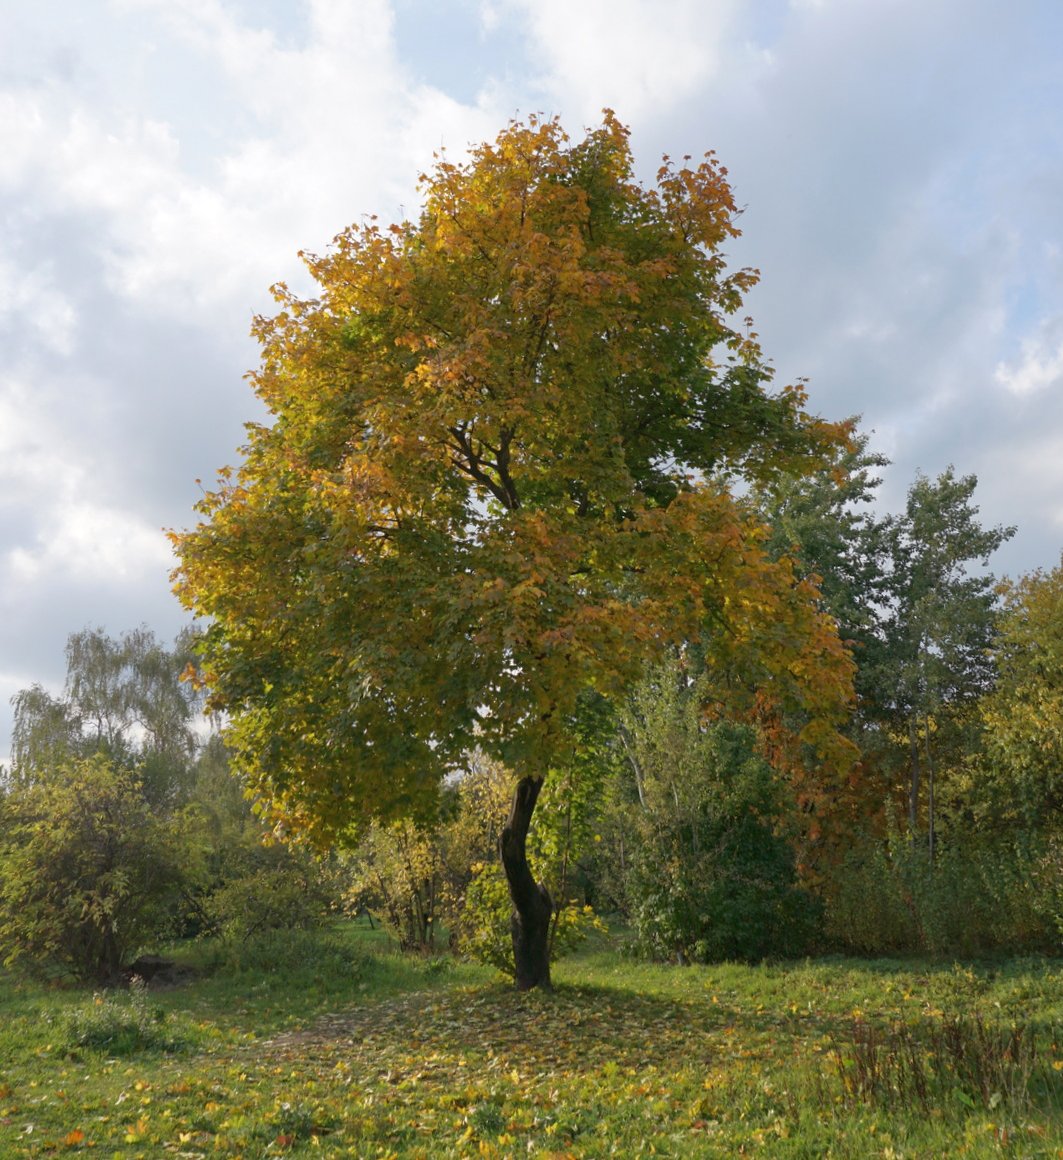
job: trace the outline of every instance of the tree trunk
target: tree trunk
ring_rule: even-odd
[[[908,812],[909,818],[909,835],[911,842],[915,842],[918,825],[918,812],[920,789],[920,759],[914,714],[909,720],[910,766],[909,804]]]
[[[931,749],[929,717],[925,721],[925,761],[928,801],[928,854],[930,862],[934,863],[936,842],[935,780],[935,771]]]
[[[550,921],[553,908],[549,893],[532,875],[526,856],[526,840],[534,808],[543,784],[543,778],[524,777],[518,783],[515,790],[509,818],[500,835],[499,848],[513,906],[511,921],[517,988],[524,991],[539,987],[550,990],[549,947]]]

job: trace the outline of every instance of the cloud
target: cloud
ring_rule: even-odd
[[[625,121],[637,122],[649,116],[664,116],[692,95],[719,69],[734,14],[740,5],[734,0],[583,0],[506,0],[507,6],[524,23],[541,64],[538,83],[544,95],[561,106],[538,111],[562,113],[567,123],[578,127],[578,117],[595,122],[602,106],[614,107]],[[497,21],[498,5],[486,10]]]
[[[72,302],[59,286],[53,262],[46,260],[30,270],[0,253],[0,330],[17,334],[29,329],[37,342],[55,354],[67,356],[73,353],[78,327],[78,314]]]
[[[304,279],[296,250],[323,248],[336,233],[365,212],[396,218],[416,206],[416,177],[443,141],[474,142],[495,127],[500,113],[461,103],[415,80],[396,55],[391,9],[383,0],[351,4],[325,0],[311,2],[300,40],[292,42],[241,21],[233,9],[214,0],[125,0],[120,11],[141,21],[145,40],[165,40],[197,63],[186,78],[188,103],[209,103],[220,126],[209,166],[189,159],[203,144],[204,127],[168,123],[138,67],[112,82],[124,96],[89,94],[84,83],[26,83],[0,96],[0,115],[11,128],[0,163],[0,191],[34,195],[41,213],[92,220],[96,251],[112,290],[143,305],[153,300],[158,309],[206,321],[220,308],[268,306],[267,287],[278,278]]]
[[[42,578],[75,578],[79,581],[106,580],[118,586],[134,581],[141,581],[170,564],[171,554],[159,530],[149,526],[122,510],[83,501],[69,495],[52,509],[52,519],[42,524],[33,548],[15,547],[7,559],[8,581],[13,584],[34,584]]]
[[[0,589],[21,591],[45,578],[78,582],[106,580],[119,584],[141,580],[167,563],[170,554],[159,530],[131,513],[126,505],[105,502],[91,475],[91,463],[75,433],[60,426],[47,403],[43,405],[28,381],[6,376],[0,388],[0,511],[20,510],[34,513],[33,523],[24,525],[0,558]]]
[[[1027,337],[1022,340],[1020,357],[1015,363],[999,362],[994,373],[994,380],[1011,394],[1022,397],[1040,392],[1051,386],[1063,386],[1063,342],[1052,334],[1042,334],[1035,337]],[[1050,329],[1058,332],[1059,326]]]

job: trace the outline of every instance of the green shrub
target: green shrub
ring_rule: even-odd
[[[827,910],[828,935],[845,949],[861,954],[882,954],[897,953],[915,948],[919,941],[919,927],[911,896],[904,888],[901,874],[895,866],[893,846],[876,839],[867,839],[858,843],[847,853],[832,882],[828,884],[830,900]]]
[[[807,952],[818,929],[821,911],[817,900],[797,884],[793,851],[774,823],[780,812],[780,790],[773,770],[757,753],[754,730],[734,723],[719,723],[706,730],[696,723],[676,750],[676,763],[641,763],[642,797],[628,808],[626,893],[638,950],[650,957],[696,962],[727,960],[755,961],[770,955],[794,956]],[[685,702],[676,709],[683,717],[692,710]]]
[[[236,875],[217,887],[201,906],[215,931],[228,941],[242,942],[270,931],[306,930],[323,924],[335,906],[337,894],[324,868],[307,853],[274,846],[257,852],[258,864],[247,865],[236,870]]]
[[[157,816],[144,798],[139,780],[133,772],[112,767],[102,755],[87,759],[75,759],[35,781],[15,783],[0,800],[0,950],[7,965],[18,963],[38,972],[67,972],[83,980],[111,981],[136,953],[169,932],[184,879],[184,846],[180,822]]]
[[[713,849],[699,856],[688,851],[663,848],[662,840],[646,844],[638,853],[629,880],[632,916],[638,948],[649,957],[701,963],[726,960],[757,961],[770,955],[796,956],[807,951],[817,932],[821,910],[815,897],[795,885],[792,855],[766,825],[751,818],[737,820],[722,834]]]
[[[940,838],[933,860],[924,842],[913,841],[893,828],[885,840],[866,838],[854,845],[829,885],[828,933],[842,948],[863,954],[915,952],[939,955],[968,955],[1003,950],[1058,951],[1063,941],[1058,923],[1063,895],[1063,861],[1056,846],[1041,840],[1024,843],[956,834]]]

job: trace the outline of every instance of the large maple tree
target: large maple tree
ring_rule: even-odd
[[[364,818],[428,810],[442,780],[476,745],[515,769],[515,803],[500,846],[513,900],[518,986],[549,985],[545,938],[552,903],[528,867],[523,845],[543,777],[569,760],[572,717],[585,697],[619,698],[650,660],[681,641],[761,639],[766,683],[781,673],[801,704],[800,742],[824,745],[846,693],[847,663],[829,619],[816,610],[814,589],[763,552],[753,522],[725,484],[813,464],[845,431],[807,415],[801,389],[774,391],[755,336],[737,317],[756,272],[727,270],[721,247],[739,232],[726,171],[713,160],[663,164],[651,189],[635,181],[627,129],[607,110],[602,124],[573,144],[555,118],[514,123],[459,164],[442,157],[422,180],[425,204],[419,218],[384,228],[374,220],[346,229],[325,256],[305,256],[321,291],[309,301],[276,286],[279,311],[255,322],[263,360],[251,379],[273,422],[251,425],[242,459],[199,504],[199,526],[175,535],[177,592],[188,607],[209,618],[203,656],[214,707],[227,711],[237,760],[266,809],[328,841],[349,835]]]

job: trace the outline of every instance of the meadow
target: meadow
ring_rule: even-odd
[[[1063,960],[1037,958],[970,963],[842,959],[682,967],[632,962],[606,936],[555,967],[555,992],[519,994],[490,969],[440,957],[399,956],[380,933],[349,922],[325,934],[290,933],[238,947],[201,942],[173,951],[182,973],[172,986],[100,992],[0,974],[0,1156],[229,1157],[315,1156],[416,1157],[780,1156],[813,1157],[1063,1156]]]

